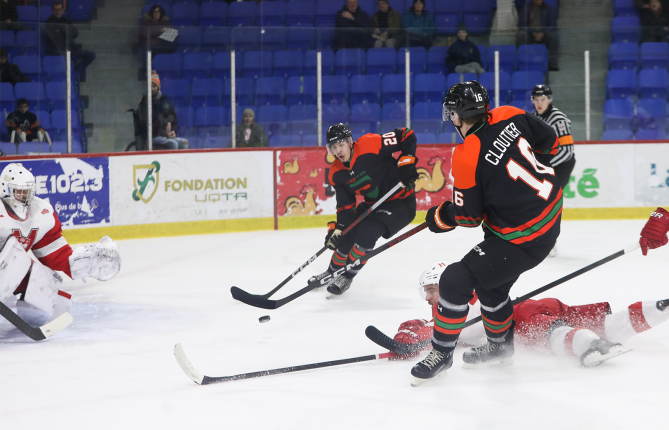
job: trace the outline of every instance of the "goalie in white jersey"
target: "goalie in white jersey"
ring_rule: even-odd
[[[16,307],[18,315],[30,325],[41,325],[69,311],[71,304],[71,295],[59,289],[63,279],[55,271],[61,271],[73,279],[82,279],[89,277],[104,281],[110,279],[120,271],[121,260],[116,243],[106,236],[97,243],[83,246],[72,249],[62,234],[61,224],[51,204],[35,195],[35,177],[28,169],[17,163],[6,165],[0,174],[0,269],[0,301],[8,305],[13,301],[11,296],[17,296]],[[33,262],[27,252],[31,250],[39,262]]]

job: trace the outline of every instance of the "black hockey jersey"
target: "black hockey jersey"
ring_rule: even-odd
[[[382,135],[374,134],[367,134],[361,137],[354,143],[350,162],[344,163],[337,159],[330,168],[328,180],[336,191],[337,209],[337,223],[347,226],[355,220],[356,194],[363,196],[366,202],[374,203],[394,187],[400,180],[397,164],[397,159],[393,157],[393,153],[401,151],[402,154],[415,155],[417,142],[415,134],[411,129],[399,128],[393,131]],[[402,189],[386,201],[405,198],[415,198],[414,187],[410,186]]]
[[[562,191],[553,168],[549,166],[550,159],[558,151],[559,141],[553,129],[542,121],[520,109],[508,105],[490,110],[487,120],[475,124],[469,131],[464,142],[456,147],[453,154],[452,173],[454,179],[453,204],[449,204],[444,222],[452,226],[476,227],[482,223],[490,232],[507,241],[523,246],[532,246],[536,244],[549,244],[555,241],[559,234],[562,206]]]

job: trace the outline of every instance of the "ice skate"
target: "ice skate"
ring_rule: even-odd
[[[557,245],[555,245],[551,250],[548,255],[549,258],[552,258],[556,256],[557,254]]]
[[[332,273],[328,269],[326,271],[318,275],[309,278],[308,282],[308,286],[313,287],[313,291],[322,291],[323,288],[331,285],[335,278]],[[323,279],[326,279],[324,282]]]
[[[491,342],[488,340],[486,344],[466,351],[463,355],[463,368],[468,369],[473,369],[492,366],[508,366],[513,364],[514,346],[514,331],[515,321],[512,325],[503,342]]]
[[[629,349],[625,349],[622,344],[608,341],[604,339],[598,339],[593,341],[590,348],[581,355],[580,360],[582,367],[594,367],[612,358],[630,351]]]
[[[347,291],[350,287],[352,283],[352,279],[347,278],[346,276],[340,275],[331,283],[327,286],[327,291],[333,295],[337,296],[342,294]]]
[[[448,369],[452,366],[453,362],[453,350],[452,350],[446,354],[434,349],[428,354],[428,356],[414,366],[411,371],[413,378],[410,386],[416,387],[427,380],[431,379],[438,375],[439,373]]]

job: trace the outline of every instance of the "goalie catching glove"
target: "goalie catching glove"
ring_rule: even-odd
[[[332,250],[335,250],[339,241],[341,237],[344,226],[333,221],[328,223],[328,232],[325,239],[325,246]]]
[[[102,281],[108,280],[115,276],[120,270],[121,264],[121,258],[119,253],[117,244],[109,237],[105,235],[98,243],[81,246],[74,249],[72,254],[69,258],[70,267],[73,279],[80,279],[90,277]]]
[[[669,212],[662,208],[657,208],[651,215],[641,232],[640,244],[643,255],[646,256],[648,249],[654,249],[666,245],[669,241],[667,234],[669,231]]]
[[[431,208],[427,211],[426,221],[431,232],[438,233],[448,232],[454,229],[457,226],[451,226],[442,221],[446,218],[446,213],[447,207],[452,203],[449,201],[443,201],[439,206],[435,206]]]
[[[428,340],[433,336],[433,325],[426,320],[421,319],[407,321],[401,324],[398,329],[398,333],[395,335],[394,340],[400,343],[407,344],[416,344],[423,341]],[[404,360],[417,357],[420,353],[420,351],[416,351],[415,353],[403,355],[391,352],[390,360]],[[427,345],[423,350],[427,348],[431,348],[431,345]]]

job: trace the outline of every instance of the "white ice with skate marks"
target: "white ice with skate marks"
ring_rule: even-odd
[[[427,428],[448,419],[449,426],[472,429],[560,429],[568,428],[647,429],[663,426],[668,387],[663,378],[669,358],[669,323],[650,330],[623,344],[634,351],[587,370],[575,359],[561,358],[517,348],[513,366],[474,372],[462,369],[462,349],[456,351],[454,365],[444,376],[415,388],[410,387],[412,362],[375,361],[198,387],[178,366],[172,350],[180,342],[196,370],[208,376],[224,376],[385,352],[366,338],[363,330],[371,324],[392,335],[403,320],[429,317],[431,309],[416,296],[418,275],[431,263],[442,259],[456,261],[483,238],[480,229],[459,229],[446,235],[422,232],[371,260],[355,279],[350,290],[336,300],[324,300],[325,291],[307,294],[273,312],[254,308],[232,300],[228,289],[234,285],[253,293],[267,293],[321,247],[326,228],[120,241],[124,267],[112,281],[66,282],[62,289],[73,294],[72,325],[48,340],[34,343],[4,322],[0,322],[0,423],[9,429],[230,428],[258,429]],[[622,257],[543,294],[574,305],[608,301],[616,312],[639,300],[669,299],[669,246],[642,257],[640,252]],[[512,299],[636,242],[644,220],[616,221],[563,222],[558,255],[522,276],[512,291]],[[325,270],[330,256],[327,252],[275,296],[280,298],[306,286],[307,279]],[[260,325],[258,318],[269,313],[272,321]]]

